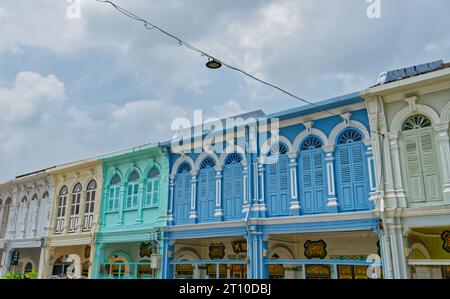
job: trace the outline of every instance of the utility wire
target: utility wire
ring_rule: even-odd
[[[145,28],[149,30],[156,30],[165,35],[173,39],[180,45],[200,54],[201,56],[206,57],[210,60],[214,60],[219,62],[230,69],[238,72],[248,77],[265,85],[275,89],[297,100],[301,101],[319,109],[333,116],[340,116],[320,106],[315,103],[305,99],[301,98],[290,92],[276,85],[263,80],[255,76],[240,68],[231,65],[223,61],[192,45],[180,38],[145,19],[109,0],[95,0],[98,2],[109,4],[122,14],[135,21],[142,22]],[[373,132],[380,135],[384,135],[384,134],[377,132]]]
[[[155,29],[177,41],[180,46],[184,46],[191,50],[199,53],[203,56],[209,59],[215,60],[219,62],[223,65],[233,70],[241,73],[261,83],[276,89],[287,95],[303,102],[314,106],[318,108],[324,109],[314,103],[307,100],[301,98],[273,84],[267,82],[254,76],[247,72],[237,67],[235,67],[223,61],[218,59],[202,50],[190,44],[178,37],[155,25],[131,12],[127,10],[113,2],[108,0],[96,0],[96,1],[110,4],[117,10],[126,16],[136,21],[143,22],[145,28],[151,30]],[[334,113],[327,111],[329,114],[336,115]]]

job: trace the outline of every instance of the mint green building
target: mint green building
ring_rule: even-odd
[[[135,278],[162,278],[162,254],[164,246],[164,233],[163,229],[167,224],[169,162],[166,148],[151,144],[142,146],[100,157],[103,163],[103,184],[102,205],[100,213],[100,222],[95,242],[96,248],[94,278],[110,278],[114,279]]]

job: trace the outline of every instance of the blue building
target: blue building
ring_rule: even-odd
[[[166,255],[165,278],[368,278],[368,266],[372,272],[380,269],[369,261],[377,261],[380,255],[379,220],[374,212],[374,194],[376,187],[371,141],[367,112],[362,98],[356,93],[270,115],[258,111],[231,118],[234,124],[224,120],[183,131],[177,139],[164,144],[170,147],[170,182]]]

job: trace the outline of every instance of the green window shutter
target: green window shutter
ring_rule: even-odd
[[[423,182],[423,178],[420,159],[420,155],[418,143],[418,139],[415,130],[410,132],[406,132],[403,137],[404,143],[405,162],[406,173],[406,177],[408,189],[409,198],[412,203],[416,203],[425,202],[425,196]]]
[[[421,160],[425,190],[425,193],[427,201],[438,201],[442,200],[441,192],[442,188],[440,184],[439,167],[435,150],[432,128],[426,128],[418,131],[419,142],[420,146]]]

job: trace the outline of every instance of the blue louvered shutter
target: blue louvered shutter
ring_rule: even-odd
[[[303,151],[301,154],[300,168],[301,168],[299,173],[301,177],[301,192],[302,196],[301,201],[302,199],[303,212],[307,214],[310,213],[314,213],[314,207],[313,184],[313,177],[311,161],[311,151]]]
[[[280,156],[278,161],[279,177],[280,186],[279,187],[279,192],[280,196],[279,201],[280,205],[279,214],[280,216],[289,215],[289,201],[290,203],[289,196],[289,173],[288,169],[289,161],[287,155]]]
[[[199,181],[198,195],[199,209],[199,217],[200,221],[209,221],[213,219],[214,210],[215,192],[215,184],[214,177],[215,173],[213,168],[209,168],[200,170]]]
[[[175,210],[175,219],[176,223],[183,223],[183,199],[184,179],[182,174],[178,174],[176,178],[175,185],[175,200],[174,198],[175,204],[174,203]]]
[[[326,185],[324,170],[324,160],[323,153],[321,149],[317,150],[314,150],[312,154],[313,163],[314,169],[313,171],[314,175],[314,186],[315,208],[315,213],[321,213],[326,211],[326,202],[325,183]]]
[[[241,217],[242,213],[243,199],[243,176],[242,171],[243,171],[242,167],[240,163],[233,165],[234,175],[234,184],[235,188],[234,193],[234,205],[233,209],[234,211],[234,215],[233,217],[237,219]]]
[[[341,210],[353,210],[354,208],[353,202],[354,202],[353,198],[352,177],[351,164],[350,150],[348,145],[340,145],[337,150],[338,156],[337,160],[338,164],[339,186],[340,193],[339,200],[341,203]]]
[[[268,185],[267,187],[268,191],[268,197],[269,211],[271,216],[277,216],[279,212],[278,203],[277,199],[279,194],[278,187],[277,165],[277,164],[273,163],[267,165],[268,179],[267,181]]]
[[[362,142],[358,142],[351,145],[351,157],[353,172],[354,199],[355,201],[356,209],[366,209],[368,206],[368,199],[369,195],[368,188],[368,177],[366,169],[367,165],[366,164],[367,160],[364,153],[365,151],[364,146]]]
[[[224,193],[224,218],[227,220],[233,217],[233,209],[234,193],[233,170],[232,166],[231,165],[227,165],[225,166],[224,175],[224,190],[223,195]]]
[[[191,208],[191,183],[192,177],[190,173],[187,173],[183,174],[184,178],[183,201],[183,222],[185,223],[189,222],[189,216]]]
[[[207,191],[208,203],[207,207],[208,215],[208,219],[212,220],[214,217],[215,206],[216,192],[215,176],[215,172],[214,168],[211,168],[207,170]]]

